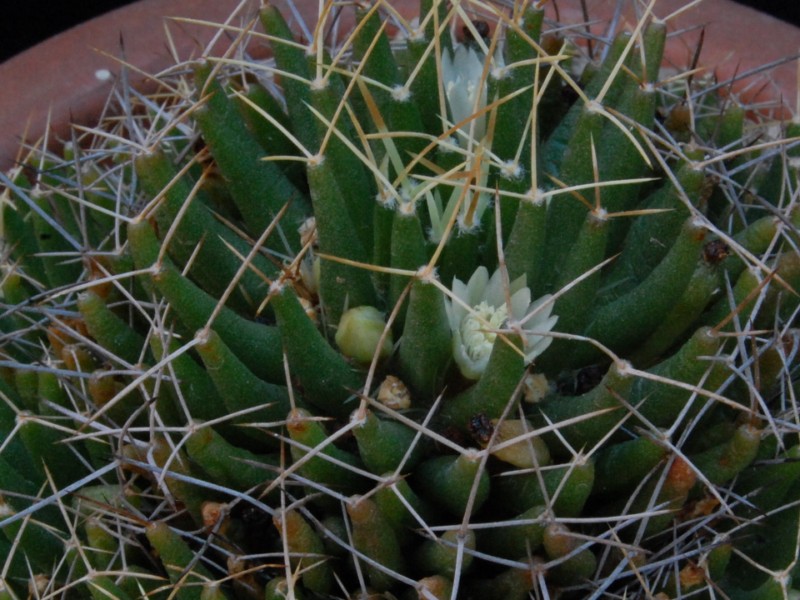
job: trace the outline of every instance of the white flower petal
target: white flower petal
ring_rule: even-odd
[[[452,57],[450,52],[444,51],[442,54],[441,70],[443,82],[444,82],[446,87],[448,82],[453,81],[457,75],[455,72],[455,70]]]
[[[549,337],[537,337],[536,341],[531,348],[526,348],[525,362],[529,363],[544,352],[548,348],[552,342],[553,338]]]
[[[465,302],[469,302],[468,293],[468,285],[463,282],[454,276],[452,284],[452,290],[454,295],[460,299]]]
[[[526,316],[526,312],[530,304],[530,298],[531,294],[529,288],[525,287],[512,293],[511,299],[511,314],[516,321],[520,321]]]
[[[503,279],[501,271],[499,269],[494,272],[489,280],[487,288],[482,298],[490,305],[497,307],[505,304],[506,298],[505,289],[503,283]]]
[[[442,57],[442,73],[443,85],[451,115],[454,124],[462,123],[461,132],[465,136],[469,136],[471,129],[475,139],[479,141],[483,139],[485,132],[486,115],[476,118],[473,123],[472,116],[486,106],[487,98],[487,85],[482,79],[484,68],[484,62],[477,52],[470,46],[458,43],[451,52],[445,51]]]
[[[537,327],[536,331],[541,332],[547,332],[552,331],[556,324],[558,320],[558,315],[553,315],[544,322]]]
[[[479,305],[481,301],[485,299],[486,290],[489,279],[488,270],[483,266],[479,266],[470,278],[467,284],[467,292],[464,298],[467,304],[473,307]]]
[[[539,298],[531,304],[526,312],[526,317],[524,327],[528,329],[533,329],[538,327],[538,324],[545,322],[549,318],[553,308],[552,296],[548,294]]]
[[[454,331],[453,340],[453,357],[460,371],[465,378],[473,380],[478,380],[485,369],[488,362],[488,357],[483,360],[473,360],[467,353],[467,349],[460,335]]]
[[[509,289],[512,295],[523,289],[528,289],[527,286],[526,276],[527,275],[523,274],[510,283]],[[530,295],[530,290],[528,294]]]

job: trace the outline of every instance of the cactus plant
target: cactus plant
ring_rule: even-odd
[[[694,72],[665,76],[660,68],[667,27],[648,10],[633,27],[599,44],[592,62],[579,40],[548,22],[537,5],[422,0],[418,19],[406,22],[387,2],[357,3],[353,29],[339,31],[340,15],[327,3],[316,28],[292,30],[293,12],[266,5],[230,55],[197,59],[163,75],[153,96],[123,88],[117,109],[57,154],[36,146],[21,167],[3,176],[3,279],[0,478],[0,597],[352,598],[701,597],[766,598],[795,596],[800,508],[796,397],[800,268],[797,195],[798,123],[768,124]],[[245,41],[269,43],[273,59],[249,60]]]

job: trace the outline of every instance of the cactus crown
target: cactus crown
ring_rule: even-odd
[[[121,88],[119,106],[59,155],[36,147],[19,170],[3,176],[3,353],[0,412],[0,597],[73,597],[285,598],[404,597],[436,598],[619,597],[789,597],[796,568],[800,487],[795,393],[798,295],[797,123],[782,125],[777,136],[733,98],[721,98],[709,82],[689,73],[661,78],[667,24],[648,16],[613,38],[591,41],[596,60],[585,61],[586,47],[550,23],[537,5],[423,1],[417,19],[405,20],[389,2],[357,3],[353,12],[326,4],[316,28],[300,27],[294,10],[260,9],[261,34],[250,23],[225,56],[192,61],[162,75],[153,95]],[[270,47],[270,60],[252,60],[247,42]]]

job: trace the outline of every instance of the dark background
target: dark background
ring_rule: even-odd
[[[79,23],[120,6],[130,3],[135,0],[84,0],[72,1],[50,0],[4,0],[0,21],[0,62],[52,35]],[[736,0],[800,26],[800,2],[796,0]]]
[[[0,19],[0,62],[37,43],[73,26],[124,5],[132,3],[134,0],[1,0],[2,12]]]

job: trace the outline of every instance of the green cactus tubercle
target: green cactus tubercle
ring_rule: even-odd
[[[796,594],[800,484],[796,393],[800,280],[797,123],[773,127],[698,74],[663,75],[666,24],[650,16],[627,31],[584,45],[559,33],[537,6],[422,1],[417,20],[406,21],[383,1],[324,13],[307,40],[291,12],[264,5],[258,31],[244,28],[236,52],[181,64],[150,97],[125,88],[123,105],[57,153],[35,145],[18,168],[2,176],[3,255],[0,393],[0,597],[119,598],[384,598],[675,597],[786,598]],[[253,61],[244,49],[248,40],[269,44],[272,59]],[[333,24],[353,9],[356,24],[348,30]]]

